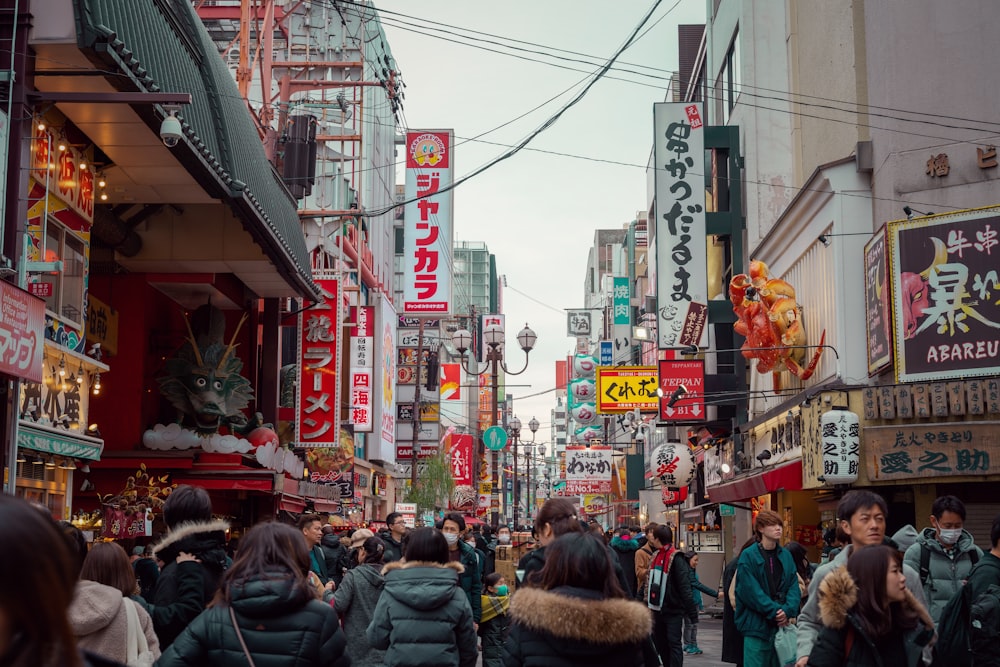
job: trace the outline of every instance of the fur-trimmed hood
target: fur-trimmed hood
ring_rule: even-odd
[[[385,565],[382,570],[385,580],[383,594],[392,597],[405,606],[423,611],[438,609],[450,603],[455,599],[456,591],[464,598],[464,594],[459,587],[459,577],[465,568],[458,562],[441,563],[420,561],[403,562],[395,561]]]
[[[829,573],[822,581],[819,587],[819,598],[818,602],[821,622],[826,626],[838,630],[843,628],[847,622],[848,615],[857,602],[858,596],[856,583],[847,571],[846,566],[841,566]],[[933,632],[934,628],[933,620],[927,610],[913,595],[908,588],[903,605],[910,608],[916,612],[923,626]]]
[[[586,643],[609,645],[637,643],[646,639],[652,630],[652,617],[648,608],[638,602],[620,598],[608,599],[593,597],[594,591],[566,587],[549,590],[534,588],[521,588],[511,597],[510,610],[511,620],[527,629],[550,634],[557,638]]]
[[[154,556],[166,562],[174,560],[181,551],[201,557],[207,552],[214,550],[222,550],[224,557],[225,539],[225,534],[231,526],[225,520],[211,520],[207,521],[186,522],[175,526],[154,548]]]

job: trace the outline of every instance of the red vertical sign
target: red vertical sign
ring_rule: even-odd
[[[302,447],[337,447],[339,428],[339,379],[337,369],[337,361],[339,354],[339,311],[338,284],[336,279],[316,279],[316,283],[321,287],[324,297],[320,304],[299,314],[299,364],[300,373],[296,444]]]
[[[659,402],[659,413],[660,421],[700,421],[705,419],[704,386],[704,360],[660,360],[659,365],[659,386],[662,395]],[[676,399],[673,405],[668,405],[676,393]],[[681,385],[684,389],[680,390]]]
[[[456,435],[450,435],[451,445],[450,453],[451,459],[451,472],[456,486],[471,486],[473,482],[472,467],[472,453],[473,439],[471,434]]]

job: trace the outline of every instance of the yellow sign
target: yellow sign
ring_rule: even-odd
[[[88,294],[86,333],[86,338],[88,346],[99,342],[103,352],[112,355],[117,354],[118,321],[118,312],[96,298],[92,294]]]
[[[653,366],[630,366],[608,367],[597,367],[596,379],[597,389],[597,411],[601,414],[608,414],[629,412],[637,408],[642,412],[658,413],[659,399],[656,392],[658,385],[658,369]]]
[[[420,422],[436,422],[440,421],[440,413],[439,404],[435,403],[420,403]]]

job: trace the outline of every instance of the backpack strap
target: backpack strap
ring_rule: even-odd
[[[920,543],[920,553],[919,572],[921,584],[926,586],[930,573],[929,567],[930,557],[930,550],[924,543]]]
[[[970,557],[971,565],[974,566],[976,565],[980,558],[979,553],[976,548],[974,548],[968,552]]]
[[[855,639],[855,632],[852,625],[848,624],[845,640],[845,644],[844,663],[846,665],[854,643]]]

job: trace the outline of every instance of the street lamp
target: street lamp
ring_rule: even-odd
[[[513,450],[514,454],[513,459],[513,496],[514,500],[512,517],[513,529],[517,531],[518,506],[520,498],[517,470],[518,466],[517,461],[520,430],[522,423],[516,415],[508,422],[509,430],[513,444]]]
[[[525,355],[524,367],[518,371],[511,371],[505,363],[503,352],[505,333],[503,327],[496,322],[486,326],[483,331],[483,340],[489,348],[486,359],[486,365],[481,371],[476,363],[476,370],[470,370],[465,363],[466,354],[472,343],[472,335],[468,330],[460,329],[452,334],[452,343],[460,355],[462,366],[468,374],[478,376],[490,370],[492,391],[492,409],[491,424],[497,419],[498,409],[498,394],[499,390],[498,373],[499,368],[509,375],[520,375],[526,371],[530,352],[536,343],[537,335],[526,325],[516,336],[518,342]],[[491,504],[499,504],[499,471],[497,451],[492,451],[492,458],[492,485]],[[498,523],[498,516],[494,513],[494,523]],[[482,444],[482,439],[477,447],[477,453]],[[477,468],[474,464],[474,475]]]
[[[537,419],[533,417],[529,422],[529,429],[531,430],[532,436],[531,445],[533,446],[535,442],[535,436],[540,425]],[[534,497],[529,495],[526,500],[526,505],[529,516],[533,516]],[[528,485],[527,494],[532,494],[531,477],[531,467],[528,467]]]

